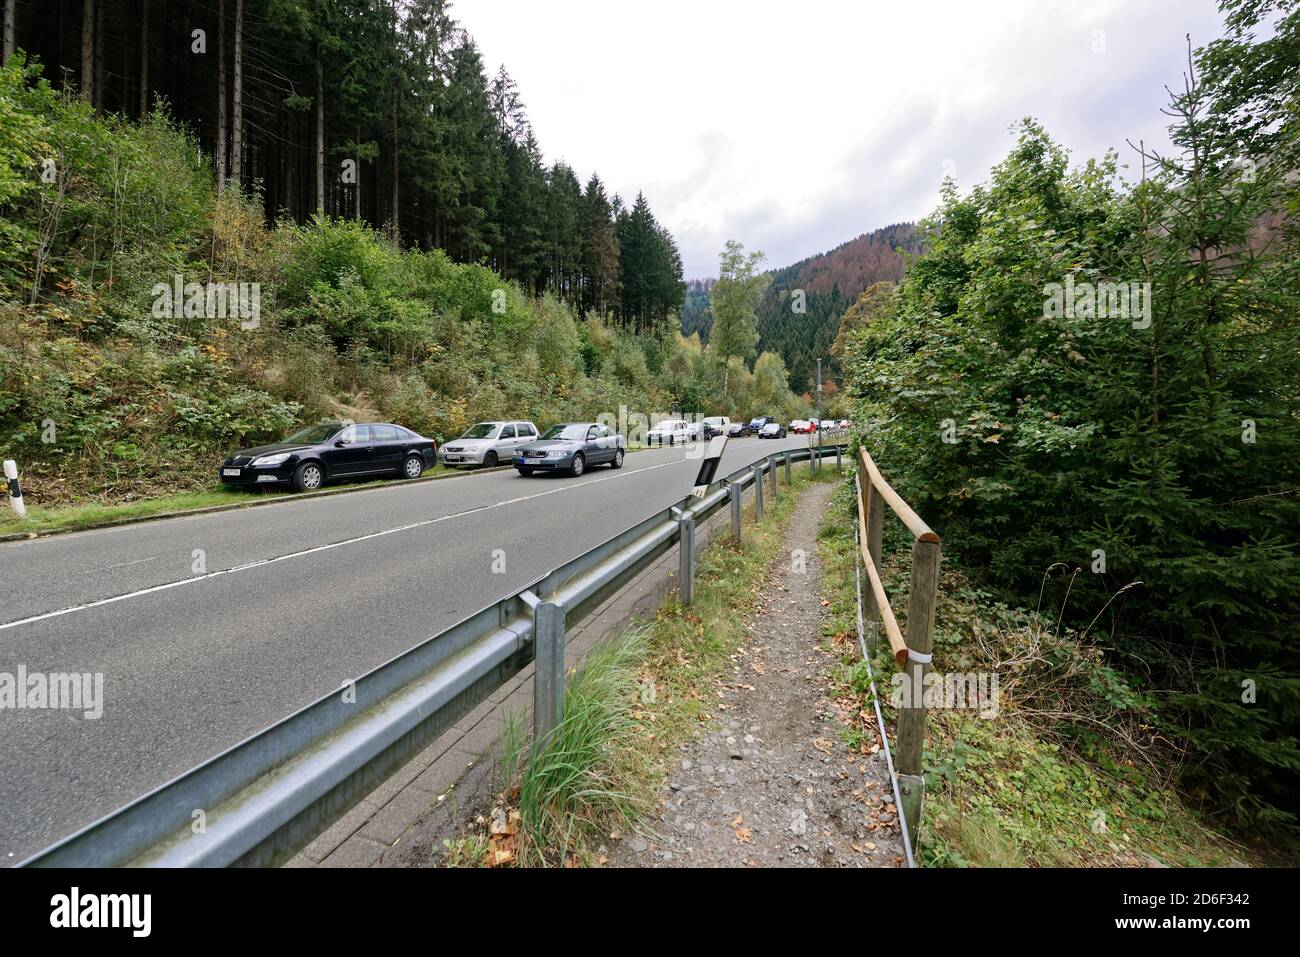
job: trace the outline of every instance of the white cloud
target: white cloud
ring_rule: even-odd
[[[963,189],[982,180],[1010,148],[1009,125],[1032,114],[1080,160],[1115,146],[1127,160],[1126,138],[1166,145],[1163,84],[1181,87],[1187,32],[1197,46],[1221,35],[1221,19],[1212,0],[996,0],[913,0],[909,3],[747,0],[662,0],[646,5],[604,0],[460,0],[452,11],[480,44],[490,73],[503,62],[517,82],[548,162],[564,158],[584,180],[593,171],[628,200],[640,189],[680,242],[688,277],[713,274],[718,251],[729,237],[766,252],[771,265],[783,266],[889,222],[918,218],[932,209],[948,162]]]

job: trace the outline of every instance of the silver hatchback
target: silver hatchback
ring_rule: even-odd
[[[441,446],[438,451],[438,459],[445,467],[492,467],[511,462],[517,448],[537,438],[538,431],[531,421],[490,421],[477,423],[460,437]]]

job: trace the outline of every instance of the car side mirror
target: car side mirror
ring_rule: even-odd
[[[343,439],[337,439],[334,444],[336,448],[343,448],[348,444],[347,440]]]

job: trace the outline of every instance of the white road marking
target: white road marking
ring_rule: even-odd
[[[649,471],[677,464],[675,460],[659,464],[568,484],[551,489],[473,508],[436,518],[408,524],[332,543],[199,575],[41,614],[0,624],[0,631],[159,592],[208,580],[381,537],[519,503],[601,482],[642,474]]]
[[[158,556],[154,556],[154,557],[111,565],[106,567],[107,570],[135,565],[145,563],[156,560]]]

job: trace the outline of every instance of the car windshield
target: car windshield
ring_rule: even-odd
[[[550,440],[557,439],[561,440],[578,441],[585,439],[589,426],[585,424],[565,424],[554,426],[547,430],[540,438]]]
[[[465,439],[480,439],[489,438],[495,435],[498,427],[495,423],[479,423],[467,430],[460,438]]]
[[[288,437],[283,441],[287,443],[318,444],[330,438],[341,426],[337,423],[327,423],[308,427]]]

